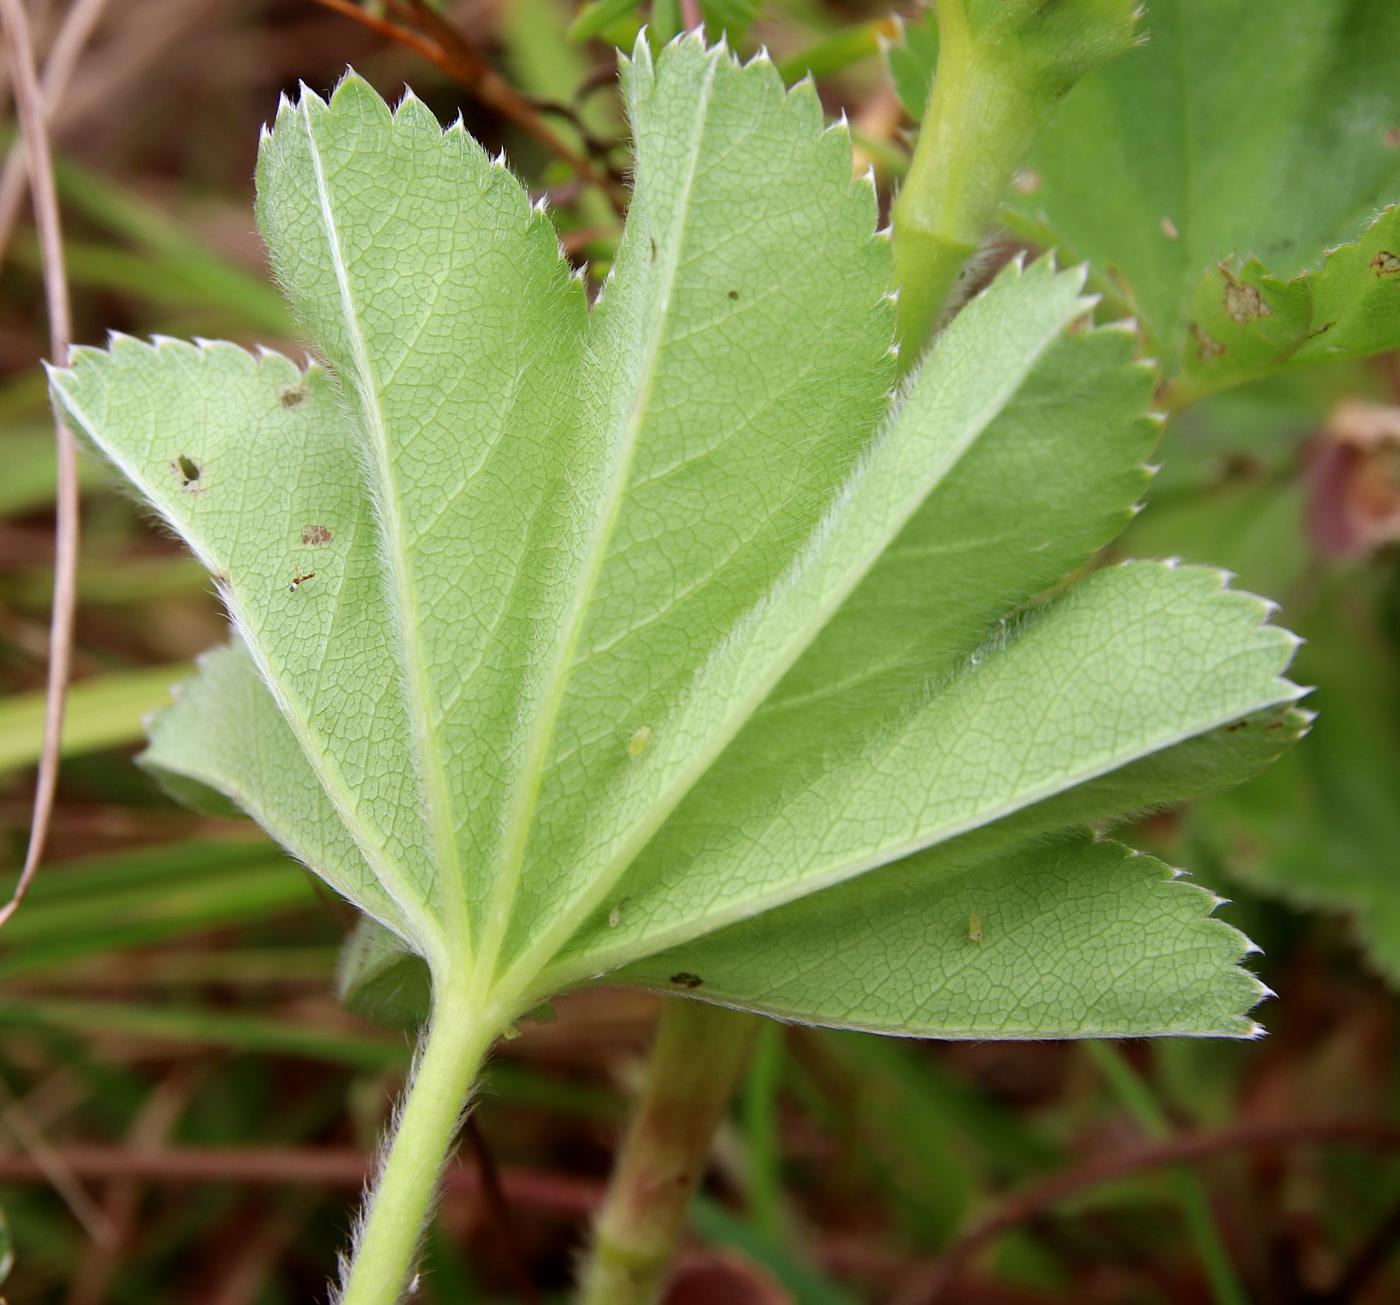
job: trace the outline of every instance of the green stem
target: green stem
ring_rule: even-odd
[[[1189,1234],[1208,1277],[1216,1305],[1248,1305],[1248,1296],[1235,1271],[1217,1227],[1206,1190],[1197,1176],[1188,1168],[1180,1166],[1170,1171],[1170,1178]],[[1090,1041],[1083,1044],[1113,1093],[1147,1135],[1155,1140],[1166,1140],[1172,1133],[1171,1125],[1148,1086],[1134,1070],[1118,1048],[1113,1043]]]
[[[1037,105],[980,53],[972,37],[963,0],[941,0],[938,7],[939,49],[936,74],[909,171],[892,212],[895,279],[900,289],[899,322],[902,366],[910,368],[932,335],[962,269],[978,247],[1008,181],[1038,127]]]
[[[761,1023],[761,1018],[683,999],[664,1000],[645,1083],[614,1170],[607,1197],[595,1221],[593,1245],[581,1282],[580,1305],[648,1305],[658,1299],[684,1223],[687,1206],[702,1174],[715,1131],[724,1115]]]
[[[937,7],[939,45],[936,72],[910,168],[892,213],[895,278],[900,291],[898,322],[902,368],[912,368],[935,331],[967,263],[994,220],[1014,170],[1022,163],[1062,97],[1085,71],[1130,49],[1137,20],[1136,0],[939,0]]]
[[[783,1058],[782,1027],[770,1020],[762,1022],[741,1091],[740,1111],[746,1151],[747,1193],[751,1222],[764,1237],[775,1244],[782,1242],[784,1220],[777,1110]]]
[[[482,1061],[499,1031],[498,1023],[487,1017],[455,986],[444,986],[435,1000],[434,1013],[401,1109],[396,1132],[365,1212],[338,1305],[388,1305],[400,1299],[408,1280],[439,1174]]]

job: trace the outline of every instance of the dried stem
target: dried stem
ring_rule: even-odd
[[[680,1237],[688,1204],[703,1173],[715,1133],[751,1051],[760,1017],[673,997],[663,1002],[644,1087],[614,1168],[607,1198],[595,1221],[594,1241],[581,1281],[581,1305],[650,1305],[659,1298]]]
[[[170,1185],[249,1185],[279,1187],[330,1187],[360,1190],[372,1168],[371,1156],[355,1148],[202,1147],[188,1146],[147,1150],[112,1144],[71,1144],[52,1147],[51,1156],[68,1173],[83,1180],[103,1180],[118,1177]],[[602,1184],[542,1170],[511,1166],[498,1171],[503,1197],[517,1207],[573,1218],[585,1216],[602,1202]],[[44,1181],[45,1168],[33,1154],[0,1152],[0,1182],[9,1184]],[[478,1195],[483,1185],[478,1168],[453,1162],[444,1173],[442,1188],[446,1195]]]
[[[1309,1144],[1353,1145],[1378,1150],[1400,1150],[1400,1127],[1384,1123],[1322,1122],[1251,1123],[1227,1129],[1181,1134],[1167,1141],[1104,1156],[1031,1185],[1006,1199],[999,1209],[969,1230],[940,1260],[923,1271],[894,1299],[894,1305],[930,1305],[954,1298],[954,1290],[965,1266],[977,1252],[1008,1230],[1035,1217],[1064,1200],[1093,1187],[1157,1169],[1198,1162],[1228,1151]]]
[[[46,58],[41,85],[42,97],[46,121],[51,119],[57,106],[62,100],[78,60],[101,16],[108,0],[76,0],[67,14]],[[22,141],[16,141],[9,152],[0,175],[0,261],[4,255],[25,194],[28,178]]]
[[[21,874],[11,899],[0,910],[0,926],[15,913],[32,883],[43,853],[51,819],[61,751],[62,730],[72,652],[79,526],[78,484],[75,439],[65,423],[56,422],[57,481],[56,548],[43,746],[39,763],[29,840]],[[0,0],[0,18],[7,36],[18,119],[27,159],[42,261],[52,359],[58,366],[66,365],[71,337],[71,319],[61,231],[42,94],[37,76],[29,27],[21,0]]]

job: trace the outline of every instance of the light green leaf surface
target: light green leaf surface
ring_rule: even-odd
[[[294,856],[314,869],[333,889],[410,942],[413,935],[391,896],[380,883],[319,783],[244,647],[234,644],[202,656],[199,675],[178,689],[178,710],[162,710],[151,723],[149,746],[139,759],[179,797],[194,806],[208,805],[211,792],[224,797],[275,835]]]
[[[1066,584],[1127,521],[1146,486],[1151,379],[1122,329],[1085,330],[1081,273],[1012,265],[958,316],[896,396],[888,260],[869,187],[851,182],[847,134],[826,127],[811,88],[787,93],[766,59],[743,66],[689,38],[653,58],[642,43],[623,78],[637,148],[636,189],[614,270],[591,309],[559,254],[550,222],[459,127],[444,133],[412,97],[393,113],[358,79],[283,107],[259,159],[259,215],[281,281],[327,368],[210,345],[117,341],[53,376],[56,399],[217,573],[239,631],[156,725],[146,760],[173,784],[230,797],[399,940],[369,938],[358,955],[367,970],[403,947],[426,958],[436,981],[513,1017],[549,988],[627,967],[624,981],[655,982],[652,956],[682,946],[715,976],[698,994],[822,1022],[985,1035],[1244,1031],[1257,988],[1235,965],[1243,946],[1200,894],[1074,831],[1247,773],[1299,729],[1284,671],[1294,640],[1265,622],[1268,607],[1204,569],[1133,563]],[[1068,947],[1052,975],[1029,987],[1009,945],[978,946],[1000,998],[929,985],[964,954],[943,913],[984,880],[1005,902],[1008,937],[1060,912],[1112,955]],[[805,910],[853,925],[842,969],[795,989],[781,977],[804,943],[737,961],[746,928],[807,932]],[[909,901],[943,904],[915,929]],[[1119,975],[1117,996],[1085,996]]]
[[[871,891],[819,893],[788,910],[756,918],[696,946],[682,946],[634,964],[620,977],[662,990],[688,989],[720,1002],[756,1007],[781,1017],[877,1031],[944,1038],[1111,1037],[1131,1028],[1141,1034],[1250,1034],[1258,1030],[1242,1013],[1263,996],[1263,986],[1236,965],[1248,947],[1243,936],[1209,918],[1217,902],[1212,893],[1175,879],[1167,866],[1117,843],[1079,837],[1060,842],[1039,842],[933,877],[922,874],[917,859],[872,878]]]
[[[1094,263],[1129,299],[1170,373],[1185,371],[1207,389],[1233,384],[1272,369],[1341,352],[1376,352],[1400,344],[1400,319],[1391,306],[1380,316],[1360,302],[1374,278],[1346,254],[1307,283],[1279,290],[1272,321],[1249,316],[1249,296],[1235,295],[1236,320],[1222,333],[1202,322],[1202,314],[1224,315],[1228,280],[1214,265],[1227,259],[1243,281],[1257,285],[1264,273],[1285,282],[1318,264],[1329,247],[1358,238],[1380,207],[1400,197],[1400,9],[1388,0],[1271,0],[1149,0],[1143,26],[1149,38],[1141,48],[1085,77],[1059,108],[1034,155],[1035,193],[1015,197],[1016,226]],[[1192,327],[1207,332],[1228,351],[1202,359]]]

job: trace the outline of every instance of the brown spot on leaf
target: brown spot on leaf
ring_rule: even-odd
[[[284,387],[279,396],[281,404],[284,408],[293,408],[299,405],[306,396],[306,388],[303,384]]]
[[[1206,331],[1197,323],[1193,322],[1189,326],[1189,332],[1196,343],[1198,358],[1203,362],[1210,362],[1220,357],[1226,353],[1226,347]]]
[[[1400,149],[1400,126],[1388,128],[1384,133],[1383,137],[1383,141],[1386,147],[1392,149]]]
[[[1171,218],[1167,216],[1162,216],[1160,223],[1160,228],[1162,232],[1168,239],[1175,240],[1179,239],[1179,230]]]
[[[1249,725],[1247,720],[1239,720],[1227,726],[1227,732],[1235,732],[1245,728]]]
[[[1380,250],[1371,261],[1369,265],[1379,279],[1400,274],[1400,256],[1389,250]]]
[[[739,291],[731,289],[728,293],[728,298],[732,301],[737,301],[739,298]]]
[[[1224,294],[1224,306],[1227,313],[1235,322],[1243,324],[1256,319],[1270,316],[1272,311],[1262,298],[1256,287],[1232,278],[1227,272],[1227,281]]]
[[[686,972],[679,972],[671,976],[670,982],[675,985],[684,987],[692,990],[702,986],[704,980],[699,976]]]
[[[301,537],[302,545],[313,546],[322,546],[331,542],[333,538],[333,531],[325,525],[309,525],[302,528]]]

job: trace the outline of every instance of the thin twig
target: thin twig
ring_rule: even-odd
[[[30,835],[22,871],[11,900],[0,909],[0,926],[15,913],[29,888],[41,860],[51,820],[60,759],[63,722],[72,651],[79,524],[77,458],[74,437],[61,418],[56,423],[57,480],[55,569],[43,742],[38,771]],[[42,96],[37,77],[28,23],[21,0],[0,0],[0,18],[7,33],[18,118],[26,153],[41,254],[50,334],[50,354],[56,365],[66,365],[71,337],[71,321],[60,224]]]
[[[107,0],[76,0],[67,14],[46,58],[41,84],[43,104],[46,121],[52,120],[56,108],[62,100],[79,58],[104,10]],[[15,140],[0,172],[0,262],[4,256],[25,194],[28,178],[22,140]]]
[[[555,101],[543,101],[526,96],[500,75],[458,30],[424,0],[387,0],[390,8],[406,17],[413,16],[439,44],[457,69],[454,79],[514,122],[586,178],[604,190],[619,216],[625,211],[626,197],[621,178],[606,161],[606,155],[617,143],[602,141],[593,136],[579,114],[569,106]],[[586,148],[603,161],[599,170],[587,154],[579,155],[542,120],[541,113],[553,113],[565,117],[579,134]]]
[[[54,1148],[53,1154],[76,1178],[101,1179],[122,1176],[156,1183],[336,1187],[359,1190],[371,1168],[371,1158],[365,1152],[348,1148],[256,1148],[181,1147],[150,1151],[105,1144],[75,1144]],[[514,1206],[571,1217],[585,1216],[602,1202],[602,1183],[536,1169],[508,1167],[499,1171],[501,1192]],[[30,1182],[44,1179],[46,1175],[33,1156],[20,1153],[0,1154],[0,1182]],[[446,1195],[479,1193],[481,1180],[475,1168],[453,1163],[444,1174],[443,1189]]]
[[[105,1212],[93,1199],[80,1183],[81,1176],[69,1161],[64,1151],[50,1144],[43,1132],[30,1117],[20,1102],[15,1100],[7,1084],[0,1080],[0,1121],[23,1150],[21,1158],[36,1177],[46,1182],[60,1197],[76,1220],[99,1247],[107,1248],[116,1244],[116,1229]]]
[[[314,2],[414,51],[447,74],[453,81],[517,126],[581,176],[601,188],[619,214],[625,210],[626,194],[620,183],[604,169],[599,169],[591,159],[575,150],[545,122],[530,101],[480,57],[453,28],[439,20],[433,24],[435,31],[452,31],[455,37],[450,50],[440,41],[402,23],[373,14],[351,0],[311,0]]]
[[[1381,1123],[1328,1122],[1243,1124],[1229,1129],[1181,1134],[1165,1142],[1138,1147],[1099,1158],[1031,1185],[1007,1198],[998,1210],[973,1227],[936,1262],[924,1269],[894,1297],[894,1305],[930,1305],[951,1298],[959,1277],[967,1262],[984,1246],[1012,1228],[1081,1191],[1129,1176],[1160,1168],[1201,1161],[1228,1151],[1308,1144],[1355,1145],[1384,1150],[1400,1149],[1400,1126]]]
[[[465,1135],[477,1167],[483,1201],[500,1238],[518,1297],[526,1305],[540,1305],[541,1298],[527,1268],[509,1204],[501,1185],[499,1170],[479,1124],[475,1111],[467,1116]]]
[[[114,1177],[108,1184],[103,1209],[113,1234],[110,1245],[94,1245],[82,1259],[70,1285],[67,1305],[96,1305],[108,1298],[112,1281],[121,1268],[124,1255],[129,1252],[141,1204],[144,1184],[130,1176]],[[127,1135],[127,1142],[133,1149],[152,1150],[162,1146],[188,1105],[198,1080],[196,1073],[177,1069],[158,1084],[147,1096],[137,1114]]]

